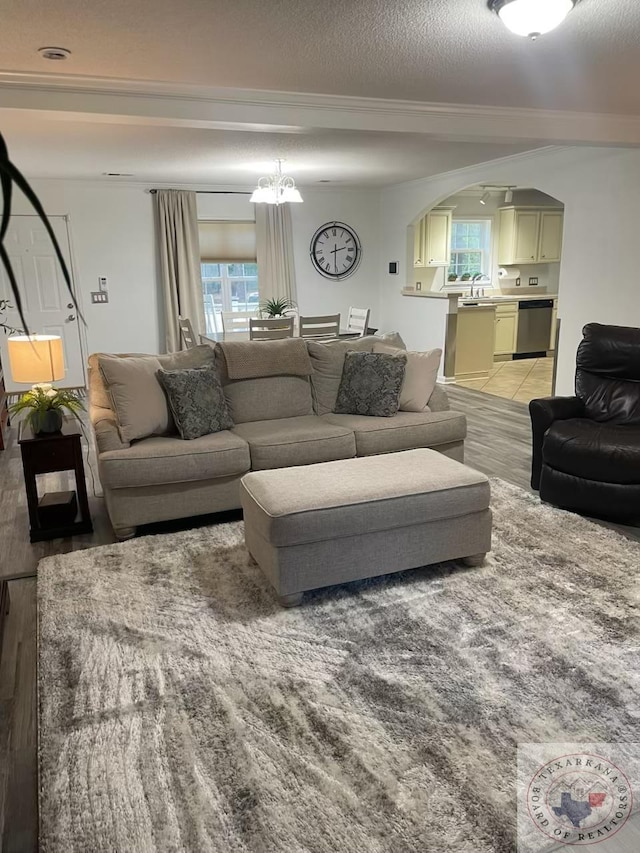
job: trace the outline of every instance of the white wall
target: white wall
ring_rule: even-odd
[[[395,256],[405,259],[400,279],[381,273],[381,314],[383,325],[397,328],[401,334],[411,321],[414,299],[401,296],[400,289],[410,278],[407,227],[416,217],[464,187],[485,183],[536,187],[565,204],[563,257],[560,272],[558,313],[562,321],[558,365],[558,393],[572,393],[576,351],[583,325],[591,321],[640,327],[640,289],[634,248],[640,219],[640,151],[623,149],[553,148],[457,171],[435,178],[398,185],[382,191],[380,253],[383,260]]]
[[[292,220],[299,309],[302,314],[327,314],[340,313],[345,320],[349,307],[370,307],[372,312],[370,322],[374,326],[379,326],[382,321],[378,311],[380,264],[378,249],[379,233],[379,190],[360,190],[342,189],[311,190],[303,189],[304,204],[292,205]],[[317,229],[325,222],[342,221],[354,228],[360,239],[362,247],[362,259],[355,273],[343,281],[335,282],[320,275],[313,266],[310,257],[310,242]]]
[[[134,351],[157,352],[162,339],[160,309],[158,295],[152,197],[140,188],[93,182],[46,180],[33,180],[32,185],[49,215],[68,215],[79,300],[87,325],[86,333],[88,351]],[[89,293],[98,289],[98,276],[107,276],[109,281],[109,304],[92,306]],[[35,212],[19,192],[15,198],[14,212],[26,214]]]
[[[86,334],[88,351],[160,351],[164,340],[162,299],[159,290],[154,226],[153,199],[146,187],[138,184],[33,179],[32,184],[49,215],[69,215],[73,257],[80,304],[87,322]],[[304,313],[346,313],[350,305],[372,307],[372,323],[378,308],[378,190],[328,190],[318,191],[303,190],[304,204],[292,206],[294,248],[300,310]],[[322,223],[332,220],[344,221],[355,228],[363,244],[363,257],[358,270],[347,281],[336,283],[325,279],[314,270],[309,257],[309,245],[314,232]],[[254,219],[254,210],[248,195],[200,193],[198,197],[198,214],[201,219]],[[98,290],[98,276],[108,276],[109,304],[92,306],[89,291]],[[34,213],[25,199],[17,193],[14,208],[15,213]]]

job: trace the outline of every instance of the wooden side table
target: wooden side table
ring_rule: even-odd
[[[30,542],[34,542],[92,532],[93,528],[88,504],[81,443],[82,430],[72,419],[64,420],[61,432],[49,434],[35,434],[28,421],[22,421],[19,435],[30,523]],[[75,473],[76,488],[75,493],[58,493],[67,496],[66,508],[64,501],[57,508],[51,494],[38,497],[36,475],[71,470]],[[73,511],[74,506],[77,510],[74,518],[65,518],[65,512]]]

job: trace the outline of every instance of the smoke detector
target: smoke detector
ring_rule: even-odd
[[[68,59],[72,52],[66,48],[49,46],[50,47],[43,47],[38,49],[38,53],[45,59],[53,61],[62,61]]]

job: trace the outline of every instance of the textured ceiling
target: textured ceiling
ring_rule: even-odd
[[[237,87],[460,103],[640,114],[639,58],[640,28],[640,0],[581,0],[561,27],[534,43],[510,34],[482,0],[275,0],[60,0],[54,3],[41,0],[3,3],[0,37],[0,62],[4,71],[39,71]],[[43,45],[65,46],[73,52],[67,63],[46,63],[35,51]]]
[[[532,146],[522,146],[434,141],[417,134],[360,132],[337,130],[310,130],[304,133],[259,133],[174,127],[138,126],[51,119],[41,115],[17,110],[0,110],[0,124],[15,163],[30,177],[101,178],[104,172],[133,172],[133,179],[141,181],[235,185],[252,185],[259,175],[272,170],[274,157],[286,158],[286,168],[302,187],[323,180],[337,181],[344,185],[377,186],[426,176],[516,153]]]

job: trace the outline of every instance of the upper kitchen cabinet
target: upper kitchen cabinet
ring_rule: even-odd
[[[428,213],[414,225],[414,267],[429,267],[448,266],[450,262],[451,250],[452,210],[436,208]]]
[[[540,262],[560,262],[561,256],[563,225],[563,213],[560,211],[543,211],[540,215],[540,225],[539,258]]]
[[[563,212],[557,209],[545,210],[526,208],[507,207],[499,210],[499,253],[498,264],[503,265],[545,263],[560,260],[563,222]]]

